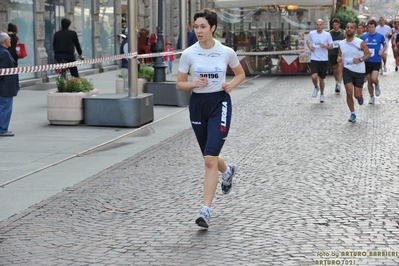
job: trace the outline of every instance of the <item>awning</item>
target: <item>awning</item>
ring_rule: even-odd
[[[298,1],[290,0],[248,0],[244,1],[240,0],[214,0],[215,8],[228,8],[251,7],[276,6],[298,5],[304,7],[308,6],[315,7],[330,7],[334,5],[334,0],[305,0],[301,1],[297,0]]]

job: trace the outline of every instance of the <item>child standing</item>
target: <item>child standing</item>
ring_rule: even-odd
[[[166,70],[166,74],[171,74],[172,72],[172,63],[174,60],[174,55],[172,54],[168,55],[166,55],[164,56],[164,60],[167,66]],[[167,41],[166,44],[166,49],[165,47],[164,52],[173,52],[174,50],[171,46],[171,41]]]

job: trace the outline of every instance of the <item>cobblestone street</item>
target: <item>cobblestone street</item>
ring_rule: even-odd
[[[212,218],[209,230],[200,229],[194,222],[202,205],[203,161],[193,131],[189,128],[172,137],[61,192],[0,223],[0,265],[304,265],[399,265],[399,213],[398,209],[399,195],[399,136],[399,95],[397,82],[399,73],[391,70],[380,78],[382,92],[375,105],[368,104],[369,96],[366,87],[363,91],[365,99],[363,107],[356,103],[357,123],[347,123],[350,113],[346,103],[346,95],[343,87],[340,95],[335,95],[332,75],[326,78],[325,103],[320,103],[318,98],[312,98],[312,84],[309,76],[264,78],[259,77],[242,85],[235,90],[244,90],[252,85],[261,84],[260,89],[244,99],[234,99],[233,118],[230,134],[221,155],[229,162],[237,162],[236,188],[229,195],[223,195],[219,186],[212,208]]]

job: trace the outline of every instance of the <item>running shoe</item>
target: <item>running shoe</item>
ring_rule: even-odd
[[[319,89],[317,85],[315,88],[314,86],[313,95],[312,95],[315,99],[317,97]]]
[[[320,94],[320,103],[324,103],[324,94]]]
[[[237,170],[237,165],[233,163],[231,163],[227,166],[230,170],[230,176],[226,179],[222,178],[221,188],[224,195],[230,193],[233,188],[234,183],[233,182],[233,178]]]
[[[384,65],[383,70],[385,72],[387,72],[387,68],[386,65]]]
[[[353,112],[348,120],[348,122],[353,122],[351,123],[356,122],[356,114],[353,114]]]
[[[337,83],[335,87],[335,92],[338,93],[340,93],[340,87]]]
[[[209,226],[211,217],[209,212],[202,210],[201,209],[200,216],[196,219],[195,223],[199,226],[201,227],[208,228]]]
[[[356,100],[358,100],[358,104],[361,105],[363,105],[364,101],[364,98],[362,97],[358,99]]]
[[[381,92],[380,87],[381,86],[377,85],[375,87],[375,94],[377,97],[380,96]]]
[[[384,71],[383,73],[383,69],[380,69],[380,75],[383,75]]]
[[[375,102],[375,96],[372,96],[370,99],[369,104],[374,104]]]

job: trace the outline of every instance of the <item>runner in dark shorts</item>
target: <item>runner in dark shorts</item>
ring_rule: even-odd
[[[325,80],[328,69],[328,61],[319,61],[311,60],[311,65],[310,63],[311,69],[311,74],[318,74],[319,77]]]
[[[379,71],[381,63],[367,62],[365,62],[366,68],[366,75],[372,73],[372,71]]]
[[[362,88],[364,84],[365,74],[366,73],[360,73],[354,72],[346,68],[344,68],[343,71],[343,80],[344,84],[351,83],[355,86],[353,87]],[[379,67],[378,65],[378,69],[379,71]]]

